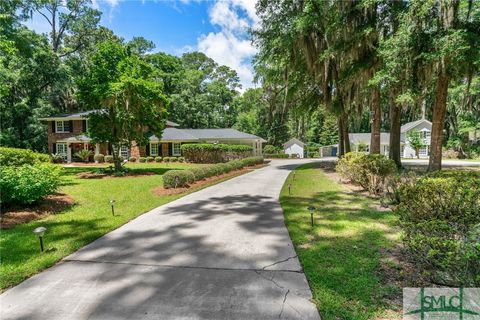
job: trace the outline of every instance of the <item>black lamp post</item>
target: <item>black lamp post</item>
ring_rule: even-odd
[[[315,226],[314,225],[314,221],[313,217],[314,211],[316,208],[314,206],[310,205],[307,209],[309,210],[311,217],[311,227]]]
[[[114,205],[116,201],[113,199],[111,200],[110,201],[111,208],[112,214],[112,216],[115,216],[114,207]]]
[[[44,234],[47,229],[44,227],[38,227],[33,230],[33,233],[39,237],[41,252],[45,251],[44,250],[43,243],[43,236]]]

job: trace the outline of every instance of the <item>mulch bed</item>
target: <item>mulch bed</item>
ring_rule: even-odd
[[[158,196],[179,194],[201,188],[201,187],[209,184],[213,182],[221,180],[226,178],[240,175],[254,170],[262,167],[265,165],[259,165],[252,167],[244,168],[240,170],[235,170],[231,172],[224,174],[212,177],[207,178],[201,181],[197,181],[187,187],[177,188],[172,188],[166,189],[161,186],[156,188],[152,190],[154,194]]]
[[[58,213],[74,205],[74,199],[69,195],[60,193],[56,193],[49,196],[44,200],[38,204],[27,207],[15,207],[9,208],[1,214],[0,225],[0,229],[8,229],[18,224],[27,223],[31,221],[43,218],[51,214]]]

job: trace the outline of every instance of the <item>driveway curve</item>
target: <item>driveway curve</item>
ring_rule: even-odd
[[[102,237],[69,256],[53,267],[23,282],[0,296],[0,319],[320,319],[315,306],[311,301],[311,292],[287,231],[278,198],[283,184],[290,171],[307,160],[275,160],[268,166],[204,189],[152,210]]]

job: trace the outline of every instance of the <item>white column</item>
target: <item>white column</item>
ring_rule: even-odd
[[[100,147],[99,143],[96,143],[95,146],[95,155],[98,155],[100,152]]]
[[[69,164],[72,160],[72,151],[70,145],[70,143],[67,143],[67,161]]]

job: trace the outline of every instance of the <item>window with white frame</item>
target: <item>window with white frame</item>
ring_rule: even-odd
[[[179,143],[172,143],[172,155],[175,156],[180,156],[181,154],[181,144]]]
[[[153,156],[158,156],[158,143],[150,143],[150,155]]]
[[[56,154],[60,155],[64,158],[68,157],[67,156],[67,144],[65,143],[57,143],[56,146]]]
[[[128,159],[129,155],[129,150],[128,146],[122,145],[120,149],[120,157],[121,155],[124,159]]]
[[[428,154],[428,147],[423,147],[419,149],[419,155],[422,156],[427,156]]]
[[[65,133],[70,132],[70,122],[68,121],[56,121],[55,124],[55,132],[58,133]]]

